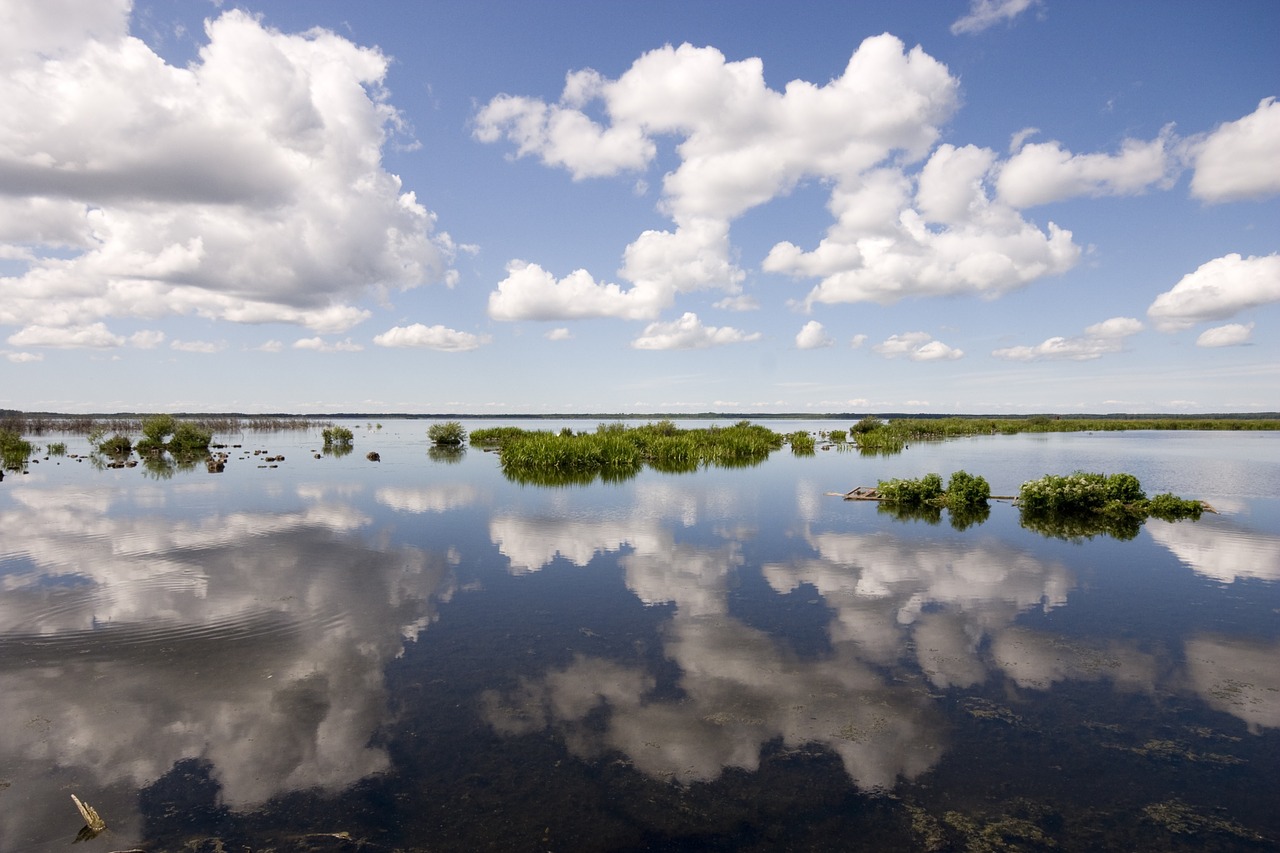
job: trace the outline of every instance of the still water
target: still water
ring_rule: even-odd
[[[831,449],[804,459],[782,449],[761,465],[564,488],[526,487],[503,478],[496,456],[473,448],[453,457],[429,453],[425,421],[354,422],[355,453],[317,458],[318,434],[230,434],[226,472],[103,470],[73,457],[43,459],[0,483],[0,851],[63,850],[83,825],[70,794],[95,807],[109,827],[76,850],[168,850],[1267,850],[1280,846],[1280,441],[1276,433],[1119,433],[975,438],[912,446],[899,456],[865,458]],[[1020,526],[1018,509],[998,501],[979,525],[904,519],[829,494],[891,478],[962,469],[988,478],[994,494],[1014,494],[1023,480],[1080,470],[1135,473],[1148,491],[1205,499],[1219,511],[1194,522],[1148,521],[1133,539],[1047,536]],[[767,423],[773,430],[849,428],[847,423]],[[594,422],[519,422],[521,427],[593,429]],[[88,452],[82,437],[52,436],[71,453]]]

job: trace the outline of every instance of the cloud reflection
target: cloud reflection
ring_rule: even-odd
[[[1179,560],[1198,574],[1225,583],[1251,578],[1272,581],[1280,580],[1280,537],[1238,527],[1203,520],[1195,524],[1159,522],[1148,521],[1147,528],[1153,540],[1167,549]]]
[[[84,796],[108,789],[136,789],[160,778],[182,758],[211,761],[223,803],[238,810],[284,792],[310,788],[336,790],[388,767],[388,755],[369,741],[387,715],[382,671],[434,616],[436,603],[450,597],[454,580],[444,557],[412,548],[371,546],[355,533],[370,521],[345,503],[330,502],[279,513],[231,513],[191,518],[118,512],[108,491],[24,489],[0,516],[4,595],[0,597],[0,721],[0,763],[26,802],[48,804],[49,816],[37,806],[0,831],[0,848],[38,827],[66,824],[67,802],[54,778],[71,775]],[[126,833],[137,802],[111,803],[109,798],[98,806],[114,805],[113,828]]]

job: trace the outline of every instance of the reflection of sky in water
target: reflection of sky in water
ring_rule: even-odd
[[[312,460],[306,437],[272,436],[244,444],[286,450],[291,462],[264,471],[253,460],[234,460],[226,475],[181,474],[167,481],[66,463],[4,482],[0,497],[0,782],[0,849],[63,836],[73,789],[109,816],[120,848],[143,835],[136,793],[186,758],[206,761],[228,808],[248,811],[291,791],[317,789],[335,797],[359,781],[401,772],[383,737],[404,725],[431,726],[391,693],[384,673],[409,647],[428,648],[460,594],[517,622],[473,624],[465,640],[494,681],[446,705],[507,739],[518,767],[521,738],[550,735],[585,763],[621,759],[649,780],[724,784],[728,771],[755,772],[771,749],[820,749],[838,758],[847,780],[862,789],[889,789],[967,760],[950,696],[1044,704],[1070,685],[1141,699],[1157,710],[1168,695],[1203,707],[1207,726],[1239,725],[1240,751],[1280,730],[1280,632],[1275,621],[1280,560],[1275,481],[1261,498],[1250,497],[1276,456],[1254,435],[1238,446],[1212,437],[1039,436],[953,442],[880,459],[833,451],[798,460],[784,451],[761,467],[672,476],[648,471],[624,483],[561,490],[507,484],[492,455],[469,451],[455,464],[434,463],[425,453],[424,424],[360,433],[351,457]],[[965,531],[896,520],[825,494],[885,478],[959,469],[1012,480],[1077,469],[1133,471],[1153,490],[1211,497],[1222,513],[1195,523],[1150,522],[1133,542],[1061,543],[1018,528],[1016,509],[997,504],[988,522]],[[552,590],[567,596],[588,576],[597,597],[580,604],[591,620],[548,660],[502,644],[503,633],[537,616],[520,605]],[[602,583],[654,616],[632,652],[602,640],[622,615],[619,597],[600,597]],[[1243,476],[1242,494],[1229,495],[1224,476]],[[376,446],[381,464],[361,458]]]

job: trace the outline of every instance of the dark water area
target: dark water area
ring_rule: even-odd
[[[53,851],[70,846],[83,823],[70,795],[94,806],[109,828],[76,846],[87,851],[149,850],[1277,850],[1280,839],[1280,435],[1272,433],[1123,433],[1002,436],[913,445],[899,456],[867,457],[832,449],[797,458],[784,448],[760,466],[671,475],[647,470],[624,482],[546,489],[507,481],[493,453],[429,454],[425,422],[354,423],[355,453],[317,458],[318,434],[262,433],[218,437],[235,447],[223,474],[102,469],[73,456],[44,459],[0,482],[0,851]],[[962,470],[988,478],[994,494],[1014,494],[1022,481],[1077,470],[1135,473],[1147,490],[1207,500],[1218,512],[1190,522],[1147,521],[1133,538],[1052,536],[1021,526],[1017,507],[994,501],[987,520],[967,526],[907,519],[829,494],[885,479]],[[771,429],[847,429],[850,424],[801,422]],[[88,453],[83,438],[65,436],[70,454]]]

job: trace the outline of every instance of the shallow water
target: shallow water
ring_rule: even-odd
[[[351,456],[314,458],[319,436],[284,433],[218,437],[238,444],[224,473],[102,470],[72,458],[42,460],[0,486],[0,851],[50,850],[70,844],[81,824],[70,793],[95,806],[110,827],[85,849],[194,849],[669,850],[865,849],[1276,849],[1280,836],[1274,802],[1280,757],[1280,441],[1276,433],[1115,433],[988,437],[914,445],[899,456],[865,458],[831,449],[803,459],[781,450],[760,467],[668,475],[647,471],[623,483],[552,489],[508,483],[491,453],[429,456],[424,421],[386,421],[381,430],[359,423]],[[828,495],[885,479],[961,469],[987,477],[995,494],[1013,494],[1022,480],[1080,469],[1137,474],[1146,490],[1206,499],[1219,511],[1196,522],[1147,522],[1134,539],[1047,537],[1021,526],[1016,508],[995,502],[987,521],[966,528],[906,520]],[[767,423],[774,430],[848,428],[848,423]]]

